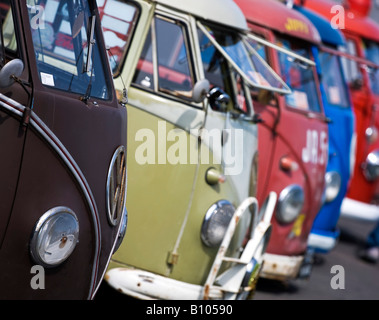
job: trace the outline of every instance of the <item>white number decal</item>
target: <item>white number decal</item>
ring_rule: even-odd
[[[322,164],[320,165],[326,164],[327,158],[328,146],[327,133],[323,131],[319,132],[315,130],[307,130],[306,139],[306,145],[302,151],[302,159],[304,163]]]

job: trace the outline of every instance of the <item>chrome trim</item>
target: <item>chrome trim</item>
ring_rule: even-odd
[[[204,217],[204,219],[201,228],[201,238],[204,244],[209,247],[215,247],[222,243],[222,238],[220,242],[221,243],[213,243],[204,235],[206,234],[209,226],[210,220],[214,215],[217,209],[220,209],[226,206],[230,206],[232,210],[230,213],[230,220],[231,220],[235,211],[235,208],[229,201],[225,200],[220,200],[213,204],[207,211]],[[228,225],[226,225],[225,228],[225,232],[227,231]]]
[[[55,215],[60,214],[66,213],[72,216],[76,220],[78,228],[78,234],[79,232],[79,221],[76,215],[70,208],[62,206],[58,206],[60,207],[55,207],[51,209],[46,212],[40,217],[35,225],[30,242],[30,253],[35,262],[45,267],[50,268],[58,266],[65,261],[69,256],[64,260],[56,265],[50,264],[45,263],[39,256],[38,252],[36,252],[36,247],[39,233],[41,229],[47,221]]]
[[[204,286],[203,299],[208,299],[210,291],[220,289],[224,292],[224,299],[237,299],[247,268],[253,257],[257,258],[258,263],[261,263],[265,247],[267,243],[271,228],[271,219],[277,198],[276,193],[270,192],[268,199],[264,207],[265,211],[261,220],[257,224],[258,210],[258,202],[256,198],[252,197],[246,198],[235,211],[226,233],[219,248],[205,283]],[[244,214],[250,214],[252,219],[257,222],[253,224],[249,239],[241,252],[238,258],[225,256],[227,253],[238,224]],[[221,268],[223,262],[231,262],[234,264],[227,270],[219,275]],[[253,214],[248,208],[253,205],[255,209]]]
[[[118,250],[122,243],[126,233],[128,221],[128,216],[127,211],[125,206],[124,208],[122,218],[119,231],[118,230],[118,235],[116,239],[115,244],[112,250],[112,253],[114,253]]]
[[[112,157],[108,171],[107,180],[106,191],[107,215],[109,223],[113,226],[117,226],[122,216],[126,200],[126,185],[127,181],[126,164],[126,149],[123,145],[117,148]]]
[[[295,53],[290,50],[283,48],[260,37],[256,36],[251,33],[248,33],[247,36],[252,39],[264,45],[272,48],[289,56],[297,60],[299,60],[313,67],[316,66],[316,63],[310,59],[304,57]]]
[[[367,142],[371,144],[375,142],[378,137],[378,130],[373,126],[369,126],[371,127],[366,128],[365,133],[365,135]]]
[[[294,221],[298,216],[300,214],[302,207],[297,214],[294,218],[290,220],[284,219],[282,211],[283,210],[282,205],[283,207],[283,203],[290,193],[296,192],[300,192],[301,193],[302,201],[303,202],[302,206],[303,207],[305,201],[305,197],[304,192],[302,187],[296,184],[292,184],[283,189],[280,194],[278,198],[277,206],[275,215],[277,219],[280,223],[290,223]]]
[[[369,153],[365,161],[362,165],[363,173],[366,179],[371,182],[376,180],[379,176],[379,150],[376,150]]]
[[[325,196],[325,202],[329,203],[335,200],[340,192],[341,188],[341,184],[342,180],[341,179],[341,175],[336,171],[327,171],[325,175],[325,192],[324,190]],[[336,194],[331,197],[328,197],[328,192],[329,188],[335,188],[337,184],[338,188],[338,190]]]
[[[118,236],[115,240],[113,244],[111,252],[114,253],[118,249],[117,245],[118,239],[123,228],[123,223],[119,223],[119,228],[117,232]],[[112,258],[112,254],[110,254],[107,261],[105,265],[105,267],[101,276],[101,279],[104,279],[106,273],[111,259]],[[92,294],[92,299],[93,299],[97,292],[101,284],[101,282],[100,281],[98,286],[97,286]],[[126,216],[126,221],[128,218],[127,219],[128,214],[125,206],[124,209],[123,215]],[[125,231],[126,233],[126,229],[125,227]],[[126,223],[127,225],[127,222]]]

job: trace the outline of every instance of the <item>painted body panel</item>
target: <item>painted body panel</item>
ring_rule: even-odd
[[[107,176],[113,154],[118,147],[126,145],[127,110],[117,103],[110,71],[105,62],[103,67],[104,75],[103,80],[110,94],[108,99],[94,98],[90,92],[88,104],[80,100],[80,94],[58,89],[64,80],[57,80],[59,72],[48,75],[49,84],[42,83],[40,71],[37,67],[38,50],[34,51],[33,30],[40,28],[31,23],[33,16],[32,8],[27,6],[26,1],[2,1],[3,9],[7,8],[7,22],[3,27],[7,32],[7,47],[4,58],[6,62],[21,59],[24,67],[18,81],[0,89],[0,113],[4,118],[0,125],[2,138],[14,143],[12,148],[2,142],[8,155],[1,160],[4,178],[1,183],[6,183],[7,192],[1,193],[1,202],[6,208],[1,208],[0,280],[1,284],[0,299],[92,299],[100,284],[119,235],[121,220],[112,226],[108,221],[106,198]],[[45,266],[44,280],[45,290],[36,290],[32,286],[32,267],[38,263],[31,253],[31,239],[37,223],[46,212],[59,207],[68,208],[74,212],[79,224],[79,240],[71,256],[59,266]],[[98,24],[95,28],[97,44],[96,51],[98,62],[106,61],[106,52],[100,28]],[[97,9],[94,1],[82,2],[87,14],[97,15]],[[49,23],[54,21],[53,14]]]
[[[320,113],[296,109],[287,105],[285,97],[277,97],[277,106],[255,103],[256,111],[264,121],[258,125],[259,134],[259,163],[257,193],[260,202],[270,190],[279,194],[288,186],[294,184],[299,185],[304,191],[305,202],[297,219],[287,224],[280,223],[274,215],[272,219],[273,229],[266,252],[267,260],[267,266],[263,268],[262,276],[283,280],[293,278],[298,276],[307,248],[307,243],[313,222],[321,206],[324,184],[324,177],[327,161],[328,135],[328,129],[322,107]],[[277,1],[235,0],[244,12],[250,29],[255,34],[275,44],[281,36],[299,41],[311,46],[320,44],[320,36],[317,30],[309,20],[299,13],[288,8],[283,4]],[[277,50],[271,48],[266,50],[267,58],[271,65],[283,77],[280,73],[281,62]],[[280,164],[283,157],[289,158],[294,166],[295,170],[284,170]],[[316,93],[320,100],[320,92]]]
[[[340,189],[336,198],[331,201],[326,201],[315,219],[310,237],[315,234],[330,239],[331,246],[327,247],[311,242],[310,246],[321,252],[327,252],[333,248],[338,238],[339,233],[337,229],[337,224],[340,214],[340,210],[342,202],[346,194],[350,178],[350,150],[355,129],[355,122],[350,95],[333,104],[329,101],[329,97],[327,96],[328,84],[321,82],[321,89],[325,114],[332,121],[329,125],[329,147],[327,172],[337,172],[341,178]],[[345,40],[339,31],[331,27],[329,22],[322,17],[302,7],[296,7],[294,8],[310,19],[318,29],[324,45],[329,46],[335,49],[345,44]],[[341,76],[344,80],[341,60],[338,57],[339,62],[338,66],[340,70],[333,70],[333,74],[339,72]],[[321,74],[325,76],[330,70],[325,70],[326,65],[324,66],[320,64]],[[342,84],[347,94],[348,88],[344,81]],[[337,104],[345,101],[346,105]],[[322,61],[319,57],[319,64]]]
[[[112,257],[118,261],[126,261],[131,265],[135,265],[147,270],[161,274],[167,274],[169,267],[166,263],[167,256],[174,246],[187,209],[190,205],[190,198],[195,178],[196,164],[185,166],[178,164],[158,163],[158,154],[156,154],[155,164],[140,164],[135,160],[138,156],[136,152],[130,152],[128,162],[129,166],[128,193],[129,226],[128,235],[128,240],[122,244],[120,250]],[[141,103],[147,108],[157,100],[155,95],[147,95],[131,87],[129,91],[129,114],[133,114],[133,120],[130,124],[128,144],[131,150],[137,150],[141,146],[141,142],[135,140],[138,130],[148,128],[154,132],[154,138],[157,146],[162,139],[167,139],[167,133],[171,130],[180,130],[179,128],[163,119],[134,107],[134,104]],[[168,213],[172,213],[176,218],[171,220],[170,215],[166,217],[162,214],[161,207]],[[196,137],[185,134],[189,147],[191,139],[196,141]],[[146,194],[150,194],[150,201],[143,201]],[[150,240],[149,246],[142,239]],[[168,147],[173,144],[168,142]]]
[[[378,96],[372,90],[370,80],[370,76],[364,66],[359,64],[358,69],[361,76],[360,84],[356,86],[349,80],[350,90],[353,102],[356,121],[356,134],[357,138],[356,143],[355,164],[347,195],[342,204],[341,215],[353,218],[374,221],[379,220],[379,207],[377,206],[378,190],[379,180],[370,181],[365,177],[363,167],[366,162],[367,157],[370,153],[379,149],[379,142],[377,138],[369,142],[366,136],[366,129],[371,128],[378,129],[379,121],[379,115],[376,111],[379,100]],[[349,1],[343,3],[343,10],[340,14],[344,17],[345,27],[342,31],[354,50],[353,54],[360,58],[366,59],[364,41],[373,41],[373,43],[378,43],[379,25],[369,17],[366,14],[372,4],[368,1]],[[331,9],[334,3],[330,1],[308,1],[305,2],[305,6],[324,16],[328,19],[331,15]]]
[[[377,23],[364,12],[370,11],[371,1],[363,0],[362,4],[366,7],[363,12],[359,12],[359,8],[361,8],[361,4],[357,1],[353,0],[349,6],[348,1],[343,2],[343,6],[345,10],[345,29],[341,30],[366,38],[371,39],[375,41],[379,41],[379,36],[377,32]],[[338,5],[334,1],[324,0],[319,1],[315,0],[308,0],[304,1],[305,8],[306,7],[317,12],[323,16],[329,21],[336,17],[337,11],[331,10],[333,6]],[[357,8],[354,11],[354,6]]]
[[[267,25],[267,20],[270,19],[270,29],[283,34],[290,34],[294,37],[317,44],[321,41],[319,33],[314,26],[301,15],[295,11],[287,10],[286,14],[283,14],[284,5],[278,1],[268,1],[259,3],[259,11],[250,0],[239,0],[237,3],[243,11],[246,17],[254,17],[254,23],[261,26],[266,27]],[[270,17],[266,14],[270,11]]]

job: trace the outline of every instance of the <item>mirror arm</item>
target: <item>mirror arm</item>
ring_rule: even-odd
[[[256,113],[255,113],[252,118],[252,122],[256,124],[261,123],[262,123],[265,121],[261,118],[260,114]]]
[[[260,116],[259,114],[255,113],[253,116],[239,115],[239,118],[244,121],[251,122],[254,124],[263,123],[264,121]]]
[[[20,84],[27,93],[29,93],[26,88],[26,86],[31,87],[31,84],[28,82],[24,81],[18,77],[13,74],[10,77],[16,82]]]
[[[13,74],[10,76],[16,83],[20,84],[26,93],[28,97],[28,103],[25,107],[23,114],[22,120],[22,124],[23,126],[27,126],[28,125],[30,121],[31,111],[30,103],[31,97],[31,93],[27,90],[26,86],[31,87],[31,84],[27,82],[24,81],[18,77]]]

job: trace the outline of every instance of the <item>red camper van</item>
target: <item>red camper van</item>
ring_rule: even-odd
[[[356,121],[356,143],[355,164],[348,192],[342,204],[340,215],[370,221],[375,221],[379,219],[379,103],[379,71],[377,67],[379,63],[379,25],[369,17],[371,6],[371,0],[346,0],[340,5],[328,0],[305,0],[303,5],[319,13],[340,27],[346,38],[346,49],[347,53],[361,59],[366,59],[373,63],[350,59],[345,61],[345,72],[352,97]]]
[[[255,109],[262,120],[258,127],[259,143],[259,163],[257,193],[257,198],[261,201],[266,198],[268,192],[275,191],[278,195],[278,201],[272,221],[273,229],[264,259],[262,277],[284,280],[309,275],[310,270],[308,262],[307,241],[314,220],[322,204],[328,149],[328,133],[327,120],[324,115],[319,88],[319,81],[313,57],[313,47],[320,43],[320,35],[308,19],[280,2],[272,0],[235,0],[246,16],[251,32],[250,38],[251,43],[281,76],[294,92],[287,96],[272,96],[267,98],[265,104],[252,93],[255,103]],[[266,42],[258,40],[262,37]]]

